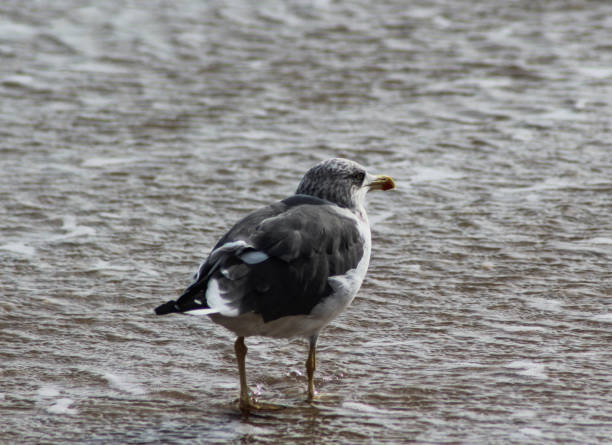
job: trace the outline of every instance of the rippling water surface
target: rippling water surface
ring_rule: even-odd
[[[612,278],[612,4],[602,1],[297,1],[80,2],[7,1],[0,5],[0,378],[0,443],[604,443],[612,438]],[[180,292],[219,236],[244,213],[292,193],[304,171],[320,159],[346,156],[397,179],[397,191],[370,195],[369,213],[373,228],[373,255],[368,277],[353,306],[321,334],[316,381],[323,398],[312,405],[305,403],[307,342],[249,338],[248,372],[252,389],[264,399],[287,403],[285,411],[242,418],[231,408],[238,386],[231,334],[207,320],[194,317],[154,317],[152,308]]]

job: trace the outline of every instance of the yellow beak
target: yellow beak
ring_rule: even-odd
[[[395,188],[395,184],[394,180],[390,177],[385,175],[376,175],[374,180],[369,183],[368,186],[370,190],[381,190],[385,191]]]

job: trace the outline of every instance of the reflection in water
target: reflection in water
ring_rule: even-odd
[[[153,2],[146,8],[114,1],[93,5],[65,0],[26,9],[19,3],[0,5],[0,145],[1,267],[0,336],[2,443],[294,442],[299,443],[487,443],[494,437],[505,443],[597,443],[611,437],[609,269],[612,252],[610,126],[611,54],[607,45],[611,6],[604,2],[567,3],[433,1],[406,6],[404,2],[258,2]],[[237,389],[231,335],[201,319],[181,318],[163,324],[151,314],[157,301],[173,298],[228,225],[249,211],[293,193],[302,172],[319,160],[333,156],[347,157],[396,178],[398,190],[370,202],[374,249],[369,275],[352,307],[321,334],[316,384],[325,397],[312,405],[306,404],[302,371],[307,342],[250,339],[247,367],[253,387],[265,398],[291,405],[279,413],[242,418],[231,408]]]

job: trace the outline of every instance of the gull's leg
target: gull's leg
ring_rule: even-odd
[[[249,396],[246,375],[245,359],[248,350],[244,342],[244,337],[237,337],[234,347],[238,365],[240,380],[240,393],[239,406],[241,411],[246,414],[248,413],[250,409],[254,408],[252,401]]]
[[[245,360],[248,349],[244,342],[244,337],[237,337],[235,344],[235,352],[238,364],[240,380],[240,389],[239,408],[245,416],[254,410],[276,410],[284,408],[285,406],[265,403],[256,403],[249,395],[248,386],[247,384]]]
[[[309,347],[309,352],[308,357],[306,363],[306,368],[308,380],[308,402],[312,401],[315,397],[314,374],[316,367],[316,346],[318,335],[314,335],[310,338]]]

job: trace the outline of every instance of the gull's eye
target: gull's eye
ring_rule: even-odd
[[[359,171],[352,174],[351,177],[354,181],[360,184],[362,183],[365,177],[365,172],[361,171]]]

